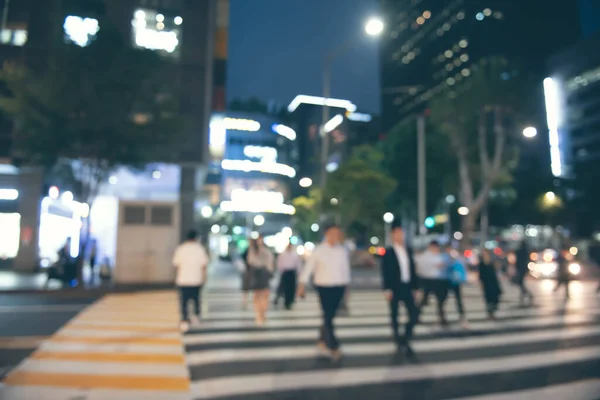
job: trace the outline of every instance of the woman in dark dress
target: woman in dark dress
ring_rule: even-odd
[[[495,312],[497,311],[500,298],[502,292],[497,274],[497,272],[489,250],[483,248],[480,260],[479,269],[479,279],[481,283],[487,308],[489,318],[493,320],[495,319]]]

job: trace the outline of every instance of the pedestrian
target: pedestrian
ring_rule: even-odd
[[[272,277],[274,269],[274,257],[270,250],[265,246],[263,236],[258,236],[257,238],[250,241],[250,245],[244,257],[247,265],[250,276],[250,287],[253,292],[253,299],[255,315],[255,321],[257,326],[264,326],[266,319],[266,313],[268,309],[270,293],[270,281]]]
[[[565,300],[570,300],[569,285],[571,278],[569,270],[569,263],[570,255],[568,246],[564,245],[558,253],[557,258],[557,284],[554,289],[554,292],[557,292],[560,286],[565,286]]]
[[[245,251],[242,256],[236,255],[234,263],[237,267],[240,273],[241,281],[241,288],[243,295],[243,300],[242,307],[245,311],[247,309],[249,300],[249,296],[251,289],[251,272],[247,262],[248,251]],[[253,239],[250,239],[250,243],[252,243]]]
[[[459,259],[451,245],[447,245],[443,256],[446,267],[446,271],[447,275],[449,292],[454,294],[455,299],[460,318],[460,324],[463,329],[468,329],[469,326],[464,307],[461,288],[462,284],[466,282],[467,278],[467,274],[465,266]]]
[[[437,310],[440,323],[442,327],[446,327],[448,323],[446,319],[444,308],[448,293],[448,282],[446,278],[446,266],[441,251],[440,243],[436,241],[432,241],[425,252],[416,257],[417,269],[420,284],[423,290],[423,297],[419,307],[421,308],[425,306],[430,293],[433,293],[437,302]]]
[[[293,245],[289,243],[285,251],[280,254],[277,258],[277,268],[280,274],[280,282],[274,303],[277,305],[280,296],[283,295],[285,307],[289,311],[295,301],[295,297],[297,288],[297,274],[301,266],[301,258],[297,253]]]
[[[318,294],[322,311],[323,322],[320,331],[318,346],[320,350],[329,354],[334,361],[340,360],[341,356],[340,345],[334,330],[334,319],[344,295],[350,280],[350,263],[348,251],[342,244],[342,230],[335,224],[327,227],[324,232],[324,241],[316,247],[306,264],[301,277],[301,283],[298,289],[298,295],[303,298],[306,286],[313,275],[313,282]]]
[[[202,287],[206,280],[209,258],[205,248],[198,242],[198,233],[192,229],[188,234],[185,242],[178,246],[174,254],[172,263],[177,270],[176,280],[176,284],[179,289],[181,305],[181,319],[180,328],[182,332],[187,332],[190,328],[190,319],[188,315],[188,305],[191,300],[194,307],[193,322],[197,325],[200,321],[201,310],[200,303],[200,296]]]
[[[488,249],[482,249],[482,251],[478,267],[479,271],[479,280],[481,284],[484,295],[484,298],[488,315],[491,320],[495,320],[495,312],[497,311],[500,298],[502,292],[497,273],[492,257]]]
[[[405,238],[404,231],[401,225],[396,225],[392,227],[391,235],[392,245],[388,247],[381,261],[382,282],[384,291],[384,295],[390,306],[390,313],[392,332],[398,351],[404,351],[409,358],[415,355],[410,344],[413,335],[413,331],[418,319],[418,310],[415,304],[414,294],[419,288],[415,265],[412,250],[405,245]],[[399,335],[398,310],[401,301],[408,313],[409,318],[405,326],[404,336]]]
[[[528,251],[524,239],[515,253],[516,261],[516,270],[515,283],[519,286],[520,290],[520,302],[521,306],[525,306],[525,300],[528,300],[528,304],[531,305],[533,304],[533,296],[526,286],[525,281],[526,277],[529,273],[529,269],[528,267],[530,259],[530,256]]]
[[[91,281],[93,282],[97,279],[95,278],[97,274],[95,270],[97,255],[97,244],[96,240],[92,240],[92,242],[89,257],[90,273],[91,277]]]

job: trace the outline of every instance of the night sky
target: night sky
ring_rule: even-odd
[[[332,68],[332,97],[343,98],[353,101],[361,111],[379,112],[379,92],[377,40],[364,35],[364,23],[369,16],[377,15],[376,0],[231,0],[229,42],[228,77],[227,96],[229,101],[236,98],[247,98],[255,96],[265,101],[272,101],[285,106],[298,94],[321,95],[322,87],[323,61],[329,50],[339,48],[354,37],[357,45],[344,56],[337,59]]]

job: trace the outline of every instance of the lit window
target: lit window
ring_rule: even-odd
[[[446,50],[444,54],[446,58],[452,58],[454,54],[453,51],[449,50]]]
[[[456,82],[454,78],[451,77],[446,80],[446,83],[450,86],[454,85]]]
[[[469,61],[469,57],[468,54],[463,54],[460,56],[460,60],[463,62],[465,62]]]
[[[415,52],[411,52],[409,53],[408,53],[406,57],[410,60],[413,60],[414,59],[416,55],[415,56]]]
[[[427,19],[431,18],[431,14],[432,15],[430,11],[424,11],[423,16],[426,20]]]
[[[466,77],[470,76],[471,73],[469,69],[468,68],[464,68],[461,72],[462,76]]]
[[[424,24],[425,20],[426,19],[422,17],[418,17],[416,21],[417,23],[417,24],[421,25]]]
[[[447,64],[445,68],[447,72],[448,71],[449,72],[453,70],[454,68],[455,67],[451,64]]]
[[[468,41],[464,39],[459,42],[459,46],[462,48],[464,48],[468,47]]]
[[[91,18],[84,18],[77,16],[66,16],[63,27],[67,40],[72,42],[82,47],[86,47],[99,31],[99,27],[98,20]]]
[[[483,12],[484,16],[488,17],[492,15],[492,10],[489,8],[485,8]]]
[[[132,22],[133,30],[133,39],[136,46],[152,50],[162,51],[177,56],[178,52],[180,30],[179,26],[183,21],[181,17],[167,18],[163,15],[153,10],[145,9],[137,9],[134,14],[134,18]]]
[[[483,20],[485,17],[483,13],[481,12],[480,12],[476,14],[476,19],[479,21],[483,21]]]
[[[465,13],[462,11],[460,11],[456,16],[458,20],[463,20],[465,17]]]
[[[442,27],[443,30],[445,31],[449,31],[451,29],[451,25],[449,23],[445,23]]]

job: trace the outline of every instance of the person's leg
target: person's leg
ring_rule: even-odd
[[[335,329],[333,321],[342,302],[347,292],[347,286],[342,286],[340,287],[333,287],[331,293],[332,291],[332,298],[330,307],[330,317],[328,320],[328,328],[331,346],[330,349],[336,352],[339,348],[339,342],[335,334]]]
[[[422,281],[423,295],[419,307],[421,308],[427,305],[429,296],[432,290],[431,283],[431,281],[427,279],[423,279]]]
[[[196,286],[192,288],[191,288],[193,304],[194,304],[194,311],[195,315],[199,320],[201,312],[200,303],[200,294],[201,286]]]
[[[408,342],[412,339],[415,325],[417,324],[419,311],[415,304],[413,295],[410,290],[404,292],[400,300],[401,300],[408,313],[408,320],[405,326],[405,337]]]
[[[180,294],[181,316],[181,320],[186,322],[189,321],[187,306],[188,302],[188,288],[186,287],[180,287]]]
[[[455,297],[457,306],[461,320],[465,320],[465,313],[462,295],[461,285],[460,284],[456,284],[451,287]]]
[[[321,287],[316,287],[317,292],[322,313],[322,324],[319,330],[319,340],[320,346],[323,346],[329,348],[327,340],[328,340],[326,328],[327,313],[326,312],[329,306],[329,300],[327,290],[327,288]]]
[[[290,307],[292,307],[295,302],[297,287],[297,272],[293,270],[290,274]]]
[[[389,302],[390,312],[390,319],[393,337],[393,340],[398,344],[400,340],[399,329],[398,316],[399,302],[400,300],[399,293],[396,289],[393,293],[393,299]]]
[[[448,324],[446,319],[444,310],[445,306],[445,302],[448,294],[448,289],[446,281],[440,280],[434,282],[434,294],[436,298],[437,306],[437,310],[439,319],[442,326],[446,326]]]
[[[261,297],[261,291],[259,290],[253,290],[253,303],[256,323],[259,324],[261,321],[260,317]]]
[[[570,294],[569,289],[570,279],[569,281],[568,279],[564,281],[565,289],[566,300],[570,298]]]
[[[261,317],[264,322],[266,319],[266,314],[268,310],[269,305],[270,293],[270,289],[268,288],[263,290],[262,296],[261,313]]]

